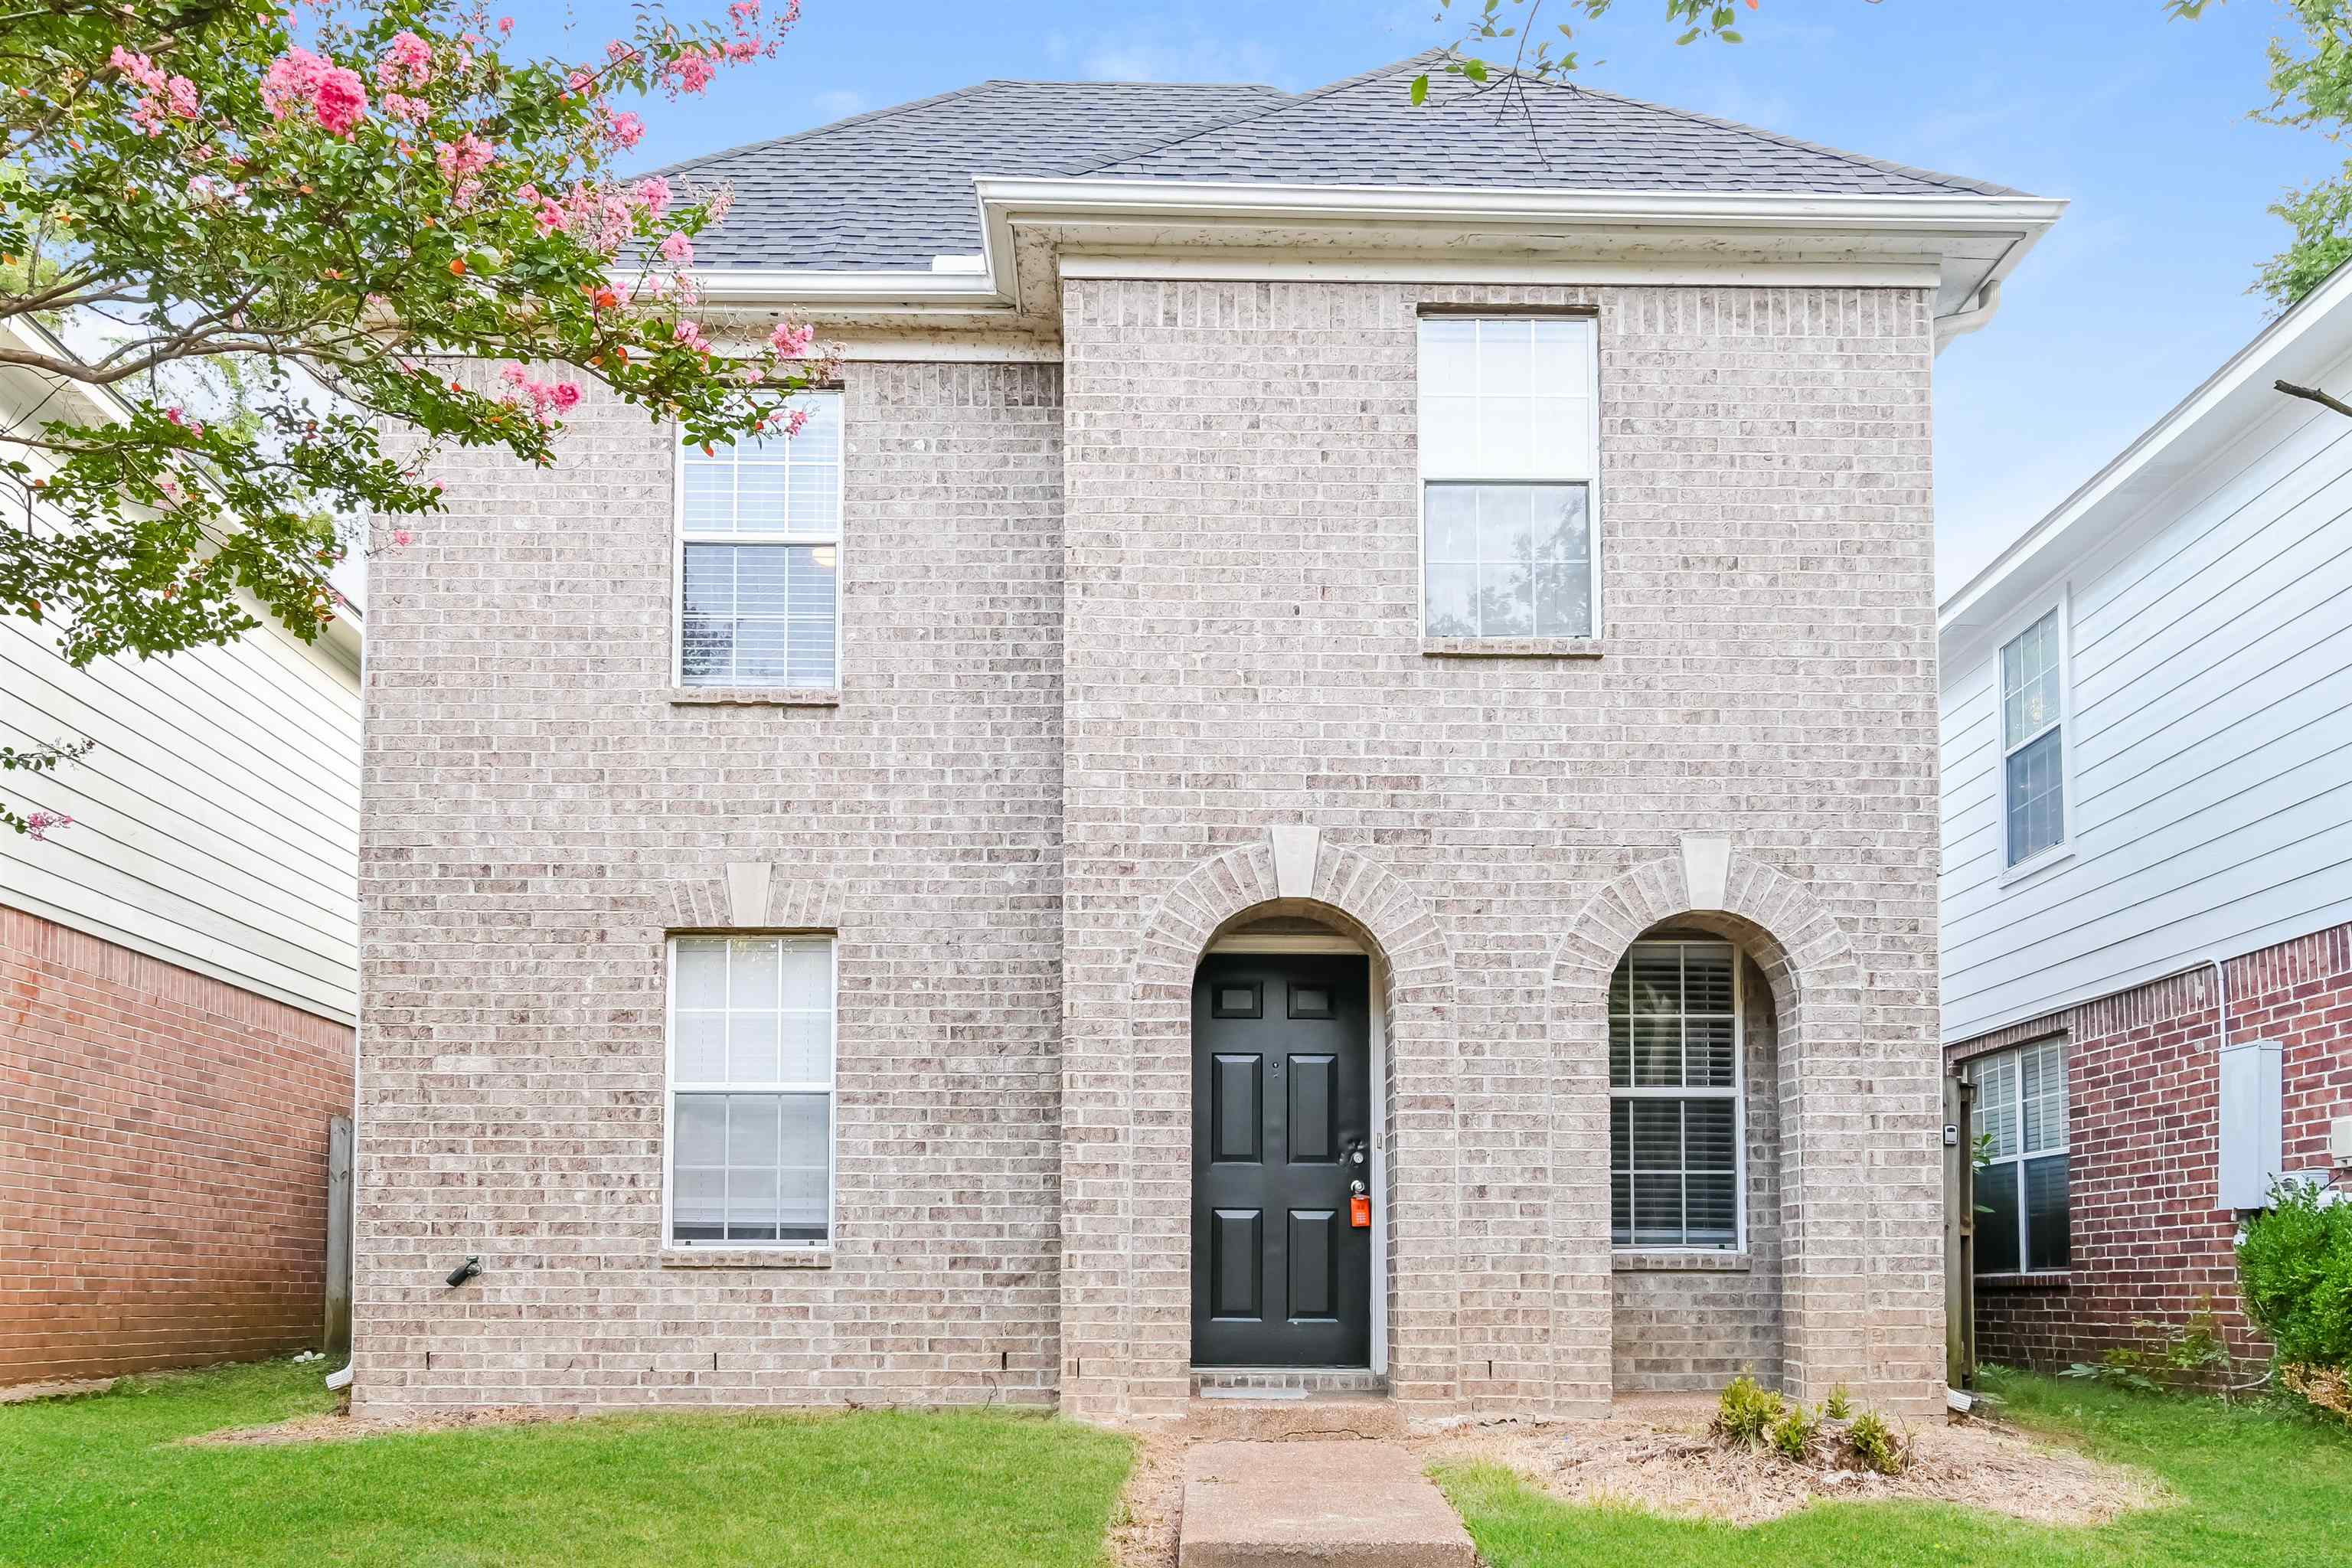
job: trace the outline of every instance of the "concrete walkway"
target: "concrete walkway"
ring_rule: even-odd
[[[1180,1528],[1179,1568],[1472,1568],[1476,1561],[1474,1545],[1452,1509],[1407,1449],[1388,1441],[1226,1442],[1200,1444],[1188,1454]]]

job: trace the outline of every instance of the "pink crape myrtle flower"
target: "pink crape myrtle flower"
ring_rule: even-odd
[[[712,350],[700,323],[681,319],[675,326],[673,334],[675,342],[699,353],[708,353]]]
[[[193,121],[201,116],[201,104],[194,84],[185,76],[172,76],[156,67],[149,57],[115,46],[110,54],[109,65],[142,90],[142,97],[130,118],[150,138],[163,134],[166,118]]]
[[[608,144],[615,150],[633,150],[643,139],[646,129],[642,117],[633,111],[624,111],[607,118],[603,126],[603,134]]]
[[[384,56],[377,65],[376,75],[379,85],[386,90],[401,87],[422,88],[429,85],[434,76],[430,46],[414,31],[404,29],[394,37]]]
[[[770,335],[769,342],[782,358],[806,358],[814,342],[815,332],[814,325],[783,321],[778,323]]]
[[[644,210],[648,218],[658,220],[673,202],[673,194],[667,180],[656,174],[641,180],[632,188],[631,196]]]
[[[681,267],[692,265],[695,250],[690,238],[682,231],[673,231],[662,241],[659,250],[665,258]]]
[[[436,164],[444,177],[452,186],[454,202],[460,207],[469,206],[483,189],[478,174],[496,160],[493,145],[468,131],[455,142],[437,142],[436,148]]]
[[[298,47],[273,61],[264,76],[261,92],[264,104],[273,121],[282,122],[290,115],[307,107],[320,126],[334,135],[349,137],[369,107],[364,85],[357,73]]]
[[[25,818],[26,837],[34,842],[45,842],[47,832],[73,825],[74,820],[70,816],[45,811],[35,811]]]
[[[582,389],[573,382],[541,382],[532,377],[522,365],[510,363],[502,368],[500,374],[514,390],[503,401],[519,407],[527,404],[534,417],[542,425],[552,424],[559,414],[576,406],[583,395]]]

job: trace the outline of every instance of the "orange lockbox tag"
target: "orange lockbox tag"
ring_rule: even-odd
[[[1365,1194],[1355,1194],[1350,1197],[1350,1223],[1354,1228],[1369,1228],[1370,1222],[1370,1205],[1369,1196]]]

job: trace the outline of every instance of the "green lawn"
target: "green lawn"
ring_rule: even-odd
[[[1074,1423],[1006,1412],[630,1416],[271,1447],[175,1446],[173,1438],[329,1409],[318,1364],[271,1363],[130,1380],[103,1395],[0,1407],[0,1564],[381,1564],[414,1568],[484,1564],[840,1564],[1098,1568],[1105,1529],[1131,1462],[1128,1440]]]
[[[2352,1434],[2298,1413],[2127,1394],[2071,1382],[2009,1374],[1993,1384],[2019,1425],[2160,1475],[2185,1500],[2177,1506],[2135,1513],[2096,1530],[2048,1529],[1953,1507],[1911,1503],[1819,1504],[1769,1524],[1748,1528],[1670,1521],[1627,1508],[1561,1504],[1495,1467],[1460,1467],[1439,1474],[1491,1568],[1891,1568],[1905,1564],[1964,1564],[2007,1568],[2305,1568],[2352,1563]]]

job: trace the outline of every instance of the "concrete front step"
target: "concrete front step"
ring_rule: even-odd
[[[1475,1549],[1457,1517],[1411,1453],[1393,1442],[1212,1442],[1194,1447],[1188,1455],[1180,1527],[1179,1568],[1476,1568]]]
[[[1234,1398],[1208,1391],[1191,1399],[1181,1431],[1196,1440],[1280,1441],[1285,1440],[1387,1439],[1403,1436],[1404,1422],[1395,1404],[1384,1394],[1310,1394],[1302,1398]]]

